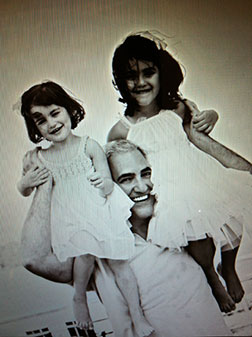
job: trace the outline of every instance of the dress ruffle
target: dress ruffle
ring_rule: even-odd
[[[159,114],[132,125],[124,116],[121,121],[129,128],[127,139],[143,148],[153,169],[153,176],[154,190],[158,198],[155,215],[150,223],[149,228],[148,238],[159,245],[171,248],[179,248],[187,245],[189,241],[205,238],[206,234],[222,244],[229,244],[233,247],[237,239],[241,237],[243,224],[246,224],[250,232],[252,216],[251,208],[252,192],[252,178],[249,173],[225,168],[213,158],[200,150],[190,143],[184,131],[181,118],[172,111],[162,110]]]

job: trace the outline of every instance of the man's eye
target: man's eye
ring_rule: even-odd
[[[150,178],[151,176],[151,171],[147,171],[147,172],[142,173],[142,177],[146,178]]]
[[[130,183],[132,179],[130,178],[125,178],[119,181],[120,184],[126,183]]]

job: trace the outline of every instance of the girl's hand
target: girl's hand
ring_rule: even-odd
[[[113,182],[110,178],[106,177],[106,178],[102,176],[99,172],[91,172],[87,177],[92,185],[95,187],[100,189],[101,193],[102,196],[106,196],[110,194],[112,192],[113,188]]]
[[[194,109],[193,111],[192,109],[192,122],[196,130],[200,132],[204,132],[205,134],[209,134],[213,129],[218,119],[218,115],[216,111],[212,110],[205,110],[200,112],[198,109]]]
[[[38,152],[40,148],[41,147],[36,147],[35,149],[28,151],[25,155],[23,159],[23,175],[24,175],[31,169],[38,165],[38,161],[40,162],[38,158]]]
[[[46,168],[42,168],[38,166],[34,166],[30,168],[21,179],[20,184],[21,184],[23,189],[33,188],[45,183],[47,180],[49,176],[49,172]]]

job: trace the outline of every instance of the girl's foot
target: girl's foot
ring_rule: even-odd
[[[232,311],[235,310],[236,306],[235,303],[231,297],[226,291],[222,284],[221,283],[218,285],[214,285],[216,286],[212,287],[212,291],[215,298],[216,299],[221,311],[227,313]]]
[[[217,269],[218,273],[222,276],[225,281],[227,288],[227,290],[229,294],[235,303],[239,303],[242,299],[244,295],[244,291],[239,278],[234,268],[228,270],[223,268],[220,262],[217,267]]]
[[[233,311],[236,307],[235,303],[231,297],[226,291],[219,278],[215,271],[210,272],[206,272],[206,274],[208,282],[212,289],[212,292],[219,306],[221,311],[227,313]]]
[[[147,321],[143,315],[142,313],[141,316],[136,320],[134,320],[134,327],[138,337],[144,337],[151,336],[151,335],[154,331],[154,330],[150,324]]]
[[[80,297],[74,296],[73,299],[73,309],[77,327],[81,329],[86,331],[91,330],[95,329],[94,328],[89,312],[86,299],[86,296]]]

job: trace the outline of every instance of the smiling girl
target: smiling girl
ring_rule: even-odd
[[[59,261],[65,261],[70,258],[74,258],[73,271],[73,277],[75,292],[73,302],[73,308],[78,327],[85,330],[89,336],[95,336],[92,322],[87,305],[86,290],[90,277],[93,271],[96,258],[107,258],[110,267],[115,275],[116,282],[124,297],[128,306],[136,332],[139,337],[150,335],[153,330],[143,315],[138,294],[136,279],[127,262],[134,252],[134,238],[127,220],[131,214],[130,209],[134,204],[118,186],[112,182],[110,172],[105,154],[99,144],[87,136],[81,137],[74,135],[72,131],[84,117],[85,112],[82,106],[65,92],[61,86],[53,82],[46,82],[32,87],[22,95],[21,113],[24,118],[30,140],[35,144],[44,139],[51,142],[50,148],[44,149],[38,147],[24,156],[23,175],[18,184],[19,191],[25,196],[30,195],[34,188],[53,179],[51,210],[51,242],[52,248]]]
[[[252,164],[206,135],[211,131],[217,119],[215,112],[211,110],[200,112],[193,103],[182,99],[179,94],[179,87],[184,77],[179,64],[162,45],[164,41],[147,32],[132,34],[115,50],[112,64],[115,88],[121,93],[120,101],[127,104],[125,113],[109,132],[108,140],[128,139],[145,150],[153,171],[153,184],[158,197],[156,213],[149,227],[148,238],[158,245],[175,249],[185,247],[200,265],[205,273],[214,295],[222,311],[229,312],[235,308],[235,303],[241,302],[244,292],[242,286],[235,270],[235,261],[242,234],[243,215],[247,215],[247,221],[251,219],[249,200],[251,200],[251,178],[246,173],[226,169],[221,165],[244,171],[251,171]],[[222,275],[225,280],[228,292],[226,292],[213,266],[213,259],[215,251],[214,241],[222,245]],[[200,151],[197,147],[211,155],[211,157]]]

